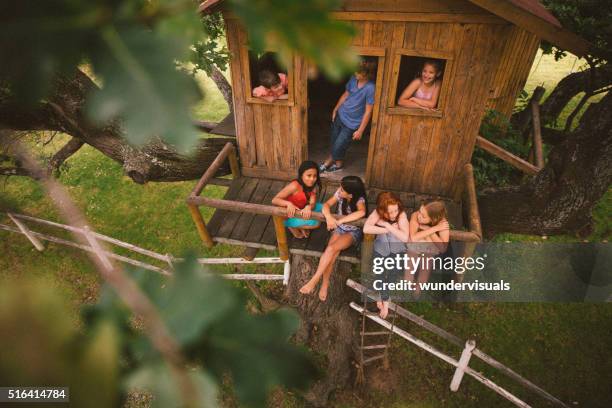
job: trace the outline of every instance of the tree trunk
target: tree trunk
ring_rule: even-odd
[[[607,190],[612,181],[612,94],[608,93],[599,103],[591,104],[582,118],[578,128],[552,149],[548,157],[548,164],[537,175],[520,185],[505,188],[485,190],[479,200],[480,211],[485,233],[489,236],[502,232],[533,234],[550,234],[577,233],[582,236],[591,232],[591,213],[594,206]]]
[[[83,142],[88,144],[123,165],[125,174],[140,184],[150,181],[178,181],[198,179],[227,142],[234,139],[222,138],[209,138],[201,140],[189,156],[178,154],[173,146],[166,144],[160,137],[143,146],[132,146],[124,139],[120,123],[110,123],[103,126],[95,126],[85,119],[84,107],[87,94],[97,86],[84,72],[77,70],[73,78],[58,78],[54,87],[55,92],[44,102],[35,107],[26,109],[13,103],[8,97],[0,95],[0,127],[16,130],[50,130],[64,132]],[[219,174],[229,174],[229,166],[223,166]]]
[[[335,390],[347,387],[351,383],[352,371],[352,364],[357,354],[359,344],[358,340],[359,315],[349,307],[350,301],[356,298],[355,293],[348,289],[345,283],[351,271],[351,264],[344,262],[338,262],[331,278],[328,296],[326,302],[321,302],[316,291],[310,296],[299,294],[299,288],[305,284],[315,272],[318,262],[318,258],[299,255],[291,255],[291,276],[285,292],[285,301],[297,310],[303,320],[296,336],[296,341],[307,345],[316,353],[324,355],[326,359],[325,377],[314,385],[305,396],[308,402],[318,407],[326,406],[331,393]]]
[[[612,83],[611,78],[608,72],[609,68],[607,66],[603,67],[591,68],[573,73],[572,73],[562,79],[557,85],[541,106],[541,114],[543,123],[551,123],[558,119],[560,114],[572,98],[581,92],[593,92],[608,86]]]
[[[225,100],[228,105],[230,112],[233,112],[233,105],[232,90],[231,86],[221,71],[217,67],[213,65],[211,68],[211,72],[210,77],[213,81],[221,93]]]

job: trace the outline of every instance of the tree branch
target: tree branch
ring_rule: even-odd
[[[203,138],[188,156],[179,154],[174,147],[166,143],[159,136],[143,146],[133,146],[124,139],[124,133],[118,120],[98,126],[88,121],[84,109],[87,95],[96,90],[98,86],[82,71],[76,70],[72,77],[59,77],[55,79],[52,94],[47,100],[34,107],[27,108],[17,104],[5,95],[0,95],[0,128],[19,130],[52,130],[66,133],[88,144],[122,165],[125,173],[136,182],[141,184],[150,181],[181,181],[198,179],[230,138]],[[223,166],[218,175],[229,174],[229,166]]]
[[[59,150],[58,150],[50,160],[48,164],[48,173],[50,174],[58,172],[60,167],[64,162],[81,148],[85,143],[81,140],[76,138],[72,138]]]

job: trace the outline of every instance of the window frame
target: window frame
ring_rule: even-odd
[[[454,76],[454,57],[453,53],[441,51],[427,50],[423,51],[421,50],[402,48],[393,49],[392,62],[392,69],[388,92],[389,95],[385,109],[386,113],[392,115],[426,116],[439,118],[443,117],[448,97],[448,90]],[[433,111],[418,108],[402,107],[396,104],[398,96],[397,89],[402,57],[411,57],[440,59],[445,60],[444,78],[443,78],[439,96],[437,110]]]
[[[252,84],[250,66],[249,52],[251,49],[248,43],[240,44],[240,56],[244,78],[244,82],[245,102],[252,104],[263,104],[269,106],[295,106],[294,91],[294,77],[295,55],[292,54],[290,66],[287,66],[287,79],[288,83],[287,88],[288,98],[285,100],[276,100],[272,102],[268,102],[262,99],[252,96]],[[277,51],[270,49],[265,49],[264,52],[272,52],[277,53]]]

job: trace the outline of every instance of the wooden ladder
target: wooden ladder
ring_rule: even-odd
[[[382,359],[384,368],[389,369],[389,351],[390,343],[397,314],[394,309],[390,310],[391,320],[391,326],[386,330],[381,331],[378,325],[378,330],[370,331],[367,330],[367,316],[372,314],[379,315],[375,312],[372,312],[367,309],[369,296],[363,294],[363,300],[362,321],[360,335],[359,359],[358,363],[356,380],[355,381],[356,385],[365,384],[365,366]],[[382,350],[382,353],[372,355],[372,352],[377,352]],[[398,306],[390,306],[395,308]]]

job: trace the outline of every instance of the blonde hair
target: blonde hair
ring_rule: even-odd
[[[447,219],[447,211],[444,202],[440,201],[431,201],[423,204],[424,207],[431,221],[431,225],[434,226],[444,219]]]

